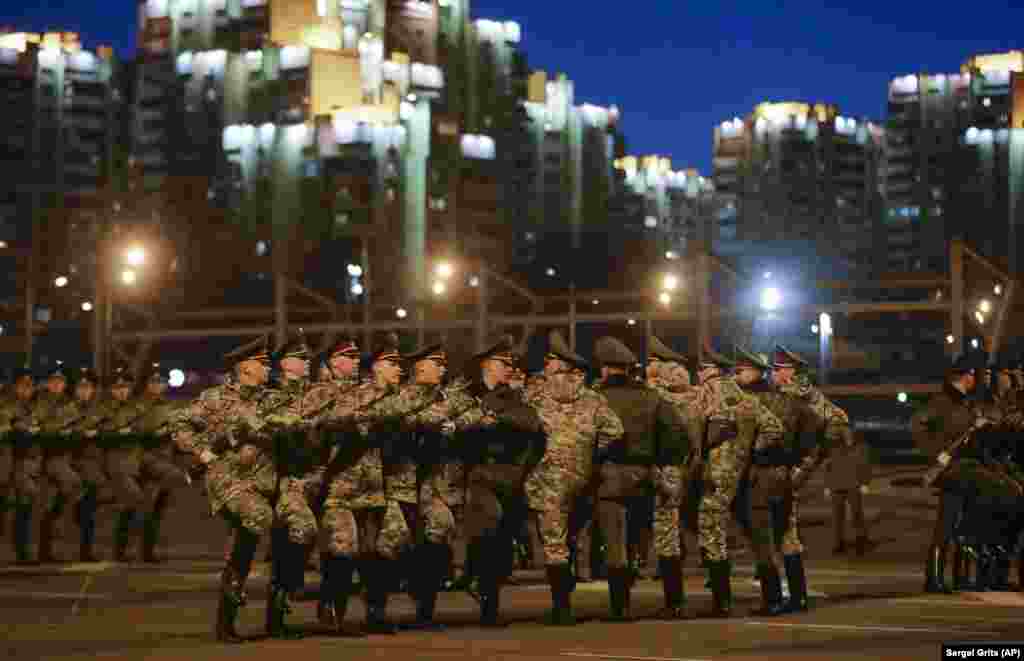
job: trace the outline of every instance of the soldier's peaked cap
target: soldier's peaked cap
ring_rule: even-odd
[[[25,367],[19,367],[14,369],[12,376],[13,381],[17,381],[23,378],[29,377],[27,378],[34,379],[33,371],[29,368]]]
[[[225,360],[229,365],[233,365],[243,362],[251,360],[266,362],[270,360],[269,344],[269,335],[263,335],[238,347],[225,355]]]
[[[636,355],[622,342],[615,337],[605,336],[598,339],[595,344],[594,353],[596,360],[604,365],[627,367],[635,365],[637,361]]]
[[[111,383],[115,385],[120,384],[131,384],[135,383],[135,374],[128,365],[124,364],[115,367],[112,372],[111,377]]]
[[[807,366],[807,361],[795,353],[780,345],[777,345],[773,357],[773,367],[778,368],[802,368]]]
[[[98,376],[95,370],[92,367],[84,366],[78,369],[76,376],[78,383],[89,382],[87,383],[98,384],[99,382]]]
[[[401,360],[401,354],[399,348],[399,338],[397,333],[391,332],[385,336],[382,342],[378,344],[371,356],[372,362],[383,361],[390,361],[397,362]]]
[[[769,369],[767,361],[759,355],[749,351],[741,347],[737,347],[736,352],[736,367],[754,367],[763,371]]]
[[[355,339],[347,334],[340,334],[326,338],[323,344],[322,352],[328,359],[336,355],[341,355],[354,358],[358,358],[360,354],[360,349]]]
[[[284,343],[279,346],[274,352],[274,360],[276,361],[291,357],[296,358],[308,358],[311,352],[306,339],[304,332],[300,330],[296,332],[290,333]]]
[[[481,361],[489,359],[493,359],[502,361],[512,365],[517,362],[516,347],[514,339],[509,334],[502,334],[488,340],[486,347],[483,351],[473,356],[474,361]]]
[[[711,350],[702,351],[698,359],[698,366],[702,369],[712,368],[729,369],[735,366],[735,362],[723,355]]]
[[[167,369],[161,366],[161,364],[157,362],[151,362],[146,368],[144,374],[144,380],[149,381],[159,381],[166,380],[168,376]]]
[[[648,355],[650,360],[657,360],[669,362],[675,362],[683,364],[687,363],[686,357],[672,350],[657,337],[651,334],[648,338]]]
[[[447,355],[443,343],[431,343],[418,348],[411,353],[404,355],[403,358],[414,363],[423,360],[433,360],[443,364],[447,364]]]
[[[570,350],[567,342],[559,331],[555,330],[549,332],[548,341],[547,357],[561,360],[579,369],[586,369],[588,365],[586,360],[581,356]]]
[[[61,361],[56,361],[45,370],[45,376],[48,378],[62,378],[67,379],[68,375],[68,367]]]

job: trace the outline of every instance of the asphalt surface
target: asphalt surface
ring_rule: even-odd
[[[748,552],[738,547],[733,587],[737,602],[736,617],[729,620],[692,619],[678,623],[644,619],[627,625],[600,622],[607,608],[607,589],[603,581],[579,584],[573,602],[582,624],[570,628],[547,628],[539,622],[551,599],[537,572],[519,572],[516,584],[503,591],[503,612],[511,626],[495,630],[476,626],[477,604],[465,593],[443,593],[438,607],[439,619],[449,627],[443,632],[374,636],[358,640],[331,638],[318,627],[314,613],[318,575],[307,573],[307,591],[290,620],[308,634],[299,641],[270,641],[261,639],[267,566],[258,562],[249,585],[250,601],[240,617],[240,630],[250,641],[241,646],[222,646],[213,641],[212,628],[226,526],[205,514],[200,493],[182,493],[165,528],[162,548],[169,561],[159,565],[99,563],[12,567],[8,529],[0,550],[0,653],[11,659],[84,658],[163,659],[279,658],[292,653],[307,659],[350,659],[410,657],[441,660],[454,658],[652,661],[680,661],[757,658],[816,659],[939,659],[942,642],[1024,640],[1024,593],[975,593],[935,596],[922,594],[921,560],[931,523],[930,495],[913,489],[887,488],[882,476],[865,499],[875,547],[866,557],[833,556],[829,506],[816,488],[803,508],[812,612],[797,616],[758,618],[748,614],[760,603]],[[687,562],[688,611],[697,616],[711,605],[693,551]],[[634,589],[634,613],[649,618],[661,605],[660,583],[643,579]],[[398,620],[412,620],[413,604],[405,595],[393,597],[390,610]],[[348,617],[362,620],[361,600],[353,600]],[[101,541],[110,540],[109,516],[102,517]],[[58,550],[66,559],[74,557],[74,543]],[[72,541],[76,532],[70,521],[65,525]],[[109,558],[109,546],[100,545],[99,554]]]

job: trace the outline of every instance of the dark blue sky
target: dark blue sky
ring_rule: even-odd
[[[710,170],[712,128],[718,121],[745,114],[759,101],[793,99],[836,103],[848,114],[884,118],[887,80],[896,75],[914,71],[955,72],[968,54],[1023,47],[1024,2],[929,3],[865,0],[854,3],[831,0],[789,0],[785,3],[712,1],[636,0],[632,2],[525,0],[479,0],[473,3],[474,17],[520,21],[531,67],[567,73],[576,83],[577,102],[620,105],[631,153],[667,153],[678,169],[688,165]],[[77,30],[87,44],[111,41],[123,55],[134,51],[135,0],[45,0],[32,3],[2,0],[0,23],[38,31],[50,27]]]

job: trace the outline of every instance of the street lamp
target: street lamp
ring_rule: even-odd
[[[975,338],[971,340],[971,345],[973,349],[978,349],[980,345],[979,340]]]
[[[444,282],[440,281],[436,281],[433,285],[432,289],[433,293],[437,296],[442,296],[446,291],[446,286]]]
[[[952,334],[948,334],[946,337],[946,342],[951,345],[955,343],[955,338]]]
[[[361,266],[354,264],[348,264],[347,269],[348,274],[352,277],[355,278],[361,277],[363,273],[363,270]]]
[[[474,288],[479,287],[480,283],[480,278],[477,276],[472,276],[469,280],[469,286]]]
[[[679,282],[677,276],[673,274],[666,274],[663,280],[663,289],[667,291],[674,291],[678,286]]]
[[[353,295],[358,296],[362,295],[364,292],[364,288],[362,284],[357,282],[352,285],[350,290]]]
[[[179,369],[172,369],[168,375],[168,385],[172,388],[179,388],[184,385],[186,380],[184,372]]]
[[[627,324],[630,326],[635,326],[636,324],[636,320],[631,318],[629,320],[628,318]]]
[[[812,324],[811,327],[811,333],[817,335],[819,332],[819,325],[817,324]]]
[[[89,312],[93,310],[93,305],[90,301],[86,301],[81,304],[81,309],[85,312]]]
[[[141,266],[145,261],[145,250],[140,246],[132,246],[125,252],[125,261],[132,266]]]
[[[666,251],[665,256],[666,259],[672,261],[678,259],[679,255],[676,251],[668,250],[670,251]]]
[[[396,310],[396,314],[397,318],[401,319],[405,319],[406,318],[408,313],[407,312],[404,308],[399,308]]]
[[[975,312],[974,316],[977,322],[981,325],[985,325],[986,317],[982,312],[983,311],[979,310]]]
[[[454,268],[451,263],[445,261],[438,264],[436,268],[436,272],[439,278],[447,280],[454,274]]]
[[[69,281],[66,276],[59,276],[55,279],[54,283],[56,287],[61,288],[66,287]]]
[[[5,249],[8,247],[8,243],[5,241],[0,240],[0,250]]]
[[[760,304],[762,309],[766,311],[772,311],[778,308],[781,302],[781,293],[776,287],[767,287],[761,291]]]
[[[135,270],[127,269],[122,272],[121,276],[121,280],[123,284],[127,285],[131,285],[135,284],[137,277]]]
[[[908,396],[906,392],[902,392],[898,393],[897,398],[900,403],[906,403],[908,399]]]
[[[671,295],[667,292],[662,292],[659,296],[659,301],[662,305],[669,306],[672,301]]]
[[[1003,288],[1002,285],[997,283],[994,287],[993,291],[996,296],[1001,296],[1003,292]]]
[[[548,277],[555,277],[556,275],[556,270],[552,267],[548,267],[545,272]]]
[[[820,313],[819,320],[820,331],[822,335],[827,337],[832,335],[833,330],[832,327],[832,320],[830,314],[826,313]]]

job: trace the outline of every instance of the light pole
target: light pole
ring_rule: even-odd
[[[831,339],[833,331],[831,315],[827,313],[821,313],[819,316],[819,381],[820,385],[827,385],[829,378],[829,371],[831,367],[831,354],[832,344]]]

